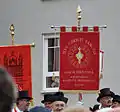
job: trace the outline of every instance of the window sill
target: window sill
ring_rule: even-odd
[[[50,93],[54,93],[59,91],[59,88],[47,88],[49,89],[44,89],[41,91],[39,92],[42,94]]]

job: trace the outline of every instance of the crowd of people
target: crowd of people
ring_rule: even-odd
[[[99,95],[97,99],[98,104],[94,105],[93,107],[89,107],[89,108],[82,106],[84,107],[78,107],[80,106],[74,107],[69,107],[67,104],[69,99],[66,97],[65,97],[63,92],[57,92],[53,94],[46,94],[44,95],[44,99],[40,102],[44,104],[44,106],[36,106],[30,109],[29,108],[30,102],[32,99],[33,98],[28,95],[28,91],[26,90],[22,91],[18,91],[13,80],[11,76],[7,71],[7,70],[1,67],[0,68],[0,112],[120,112],[120,95],[116,95],[115,93],[110,90],[110,88],[105,88],[101,89]]]

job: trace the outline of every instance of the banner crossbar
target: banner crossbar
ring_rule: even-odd
[[[61,26],[53,26],[52,24],[51,29],[60,29]],[[97,27],[99,27],[99,29],[101,29],[107,28],[107,25],[102,25]],[[78,28],[82,28],[88,25],[86,25],[82,26],[78,27],[80,26],[75,26]],[[64,26],[67,28],[73,28],[70,26]],[[88,26],[88,28],[93,28],[93,26]],[[95,24],[94,26],[96,26]]]

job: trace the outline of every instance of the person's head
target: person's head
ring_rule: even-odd
[[[62,98],[62,99],[65,103],[66,105],[68,102],[68,98],[66,97],[64,97],[64,93],[62,92],[57,92],[53,95],[55,96],[59,97],[58,96]]]
[[[112,104],[112,97],[110,96],[104,96],[106,97],[102,97],[100,100],[100,104],[101,103],[103,107],[110,107]]]
[[[45,109],[46,108],[47,108],[51,110],[52,106],[52,102],[48,101],[46,102],[44,102]]]
[[[61,112],[92,112],[88,109],[90,108],[78,107],[68,107]]]
[[[52,104],[52,108],[53,112],[61,112],[66,106],[65,102],[63,101],[54,101]]]
[[[0,112],[9,112],[11,109],[13,105],[13,103],[17,102],[16,101],[17,95],[17,89],[13,80],[11,76],[7,71],[8,70],[3,69],[5,68],[0,67]]]
[[[98,102],[101,103],[102,106],[105,107],[110,107],[112,104],[112,99],[114,96],[114,94],[111,90],[110,92],[110,88],[104,88],[100,90],[99,97],[97,99]]]
[[[108,112],[120,112],[120,107],[115,107],[117,108],[113,108]]]
[[[112,103],[113,101],[112,108],[120,107],[120,95],[115,95],[113,98]]]
[[[44,104],[45,108],[47,108],[51,110],[52,102],[53,102],[52,99],[53,94],[44,94],[44,99],[40,102]]]
[[[29,97],[28,92],[29,91],[19,91],[19,96],[17,100],[17,107],[22,111],[24,111],[28,109],[29,108],[30,100],[33,98]]]
[[[64,97],[64,94],[62,92],[58,92],[54,94],[52,100],[53,98],[52,108],[53,112],[60,112],[65,109],[66,105],[68,101],[68,98]]]
[[[50,110],[44,107],[40,106],[36,106],[32,108],[28,111],[31,112],[52,112]]]

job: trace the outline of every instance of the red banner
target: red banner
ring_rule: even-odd
[[[99,51],[100,53],[99,46],[99,32],[97,31],[90,32],[84,31],[82,32],[61,32],[60,35],[60,90],[65,91],[69,91],[88,92],[95,92],[99,90]]]
[[[30,45],[24,45],[22,46],[0,46],[0,64],[5,67],[8,71],[13,77],[16,82],[17,85],[19,90],[28,90],[31,97],[32,95],[32,91],[31,76],[31,49]]]

